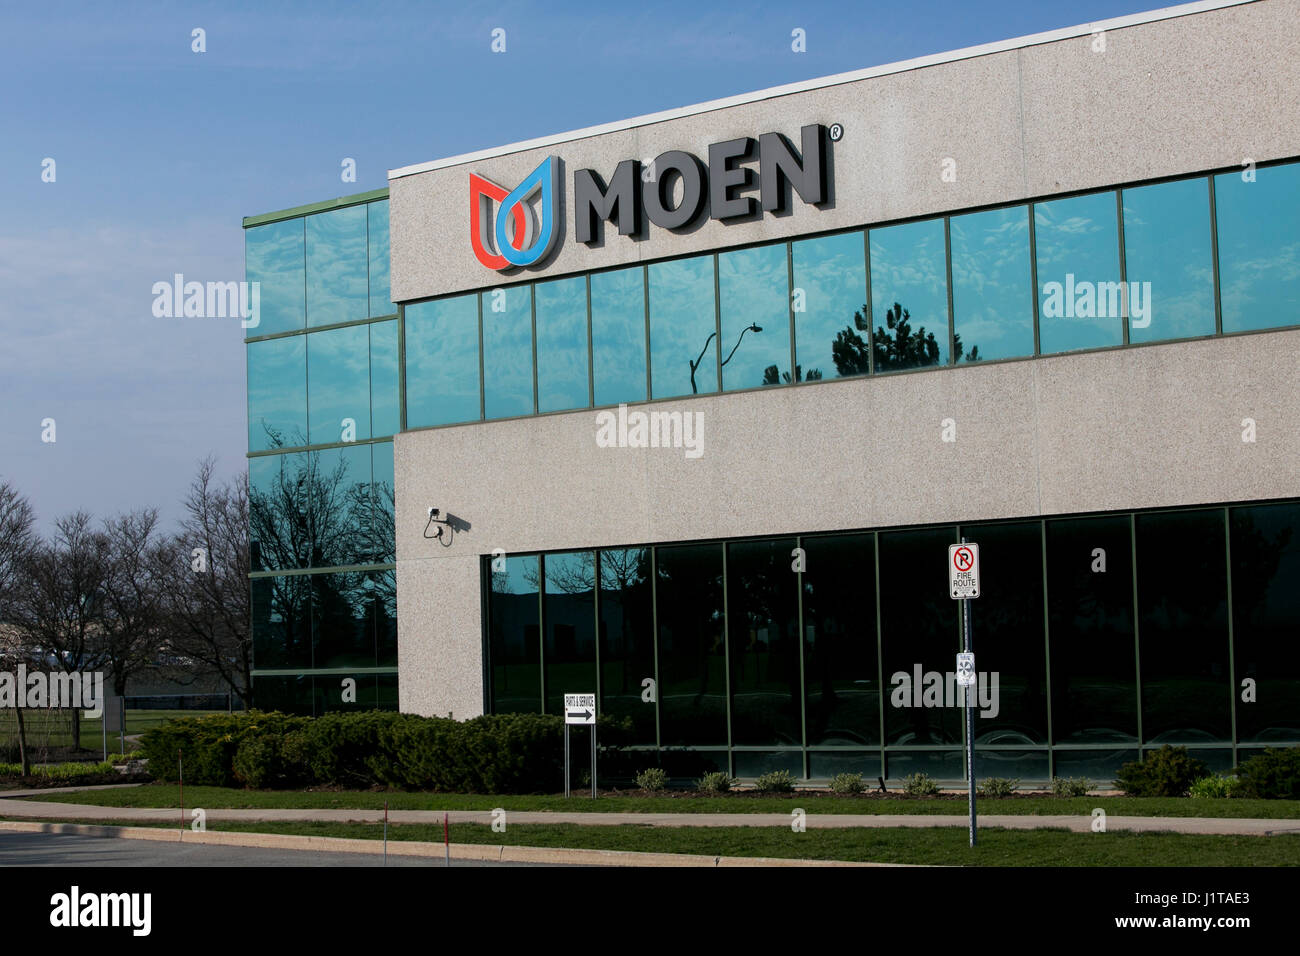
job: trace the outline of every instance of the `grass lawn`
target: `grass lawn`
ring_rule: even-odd
[[[505,833],[494,833],[488,825],[455,824],[450,827],[451,842],[493,845],[537,846],[725,856],[755,856],[800,859],[947,865],[1009,866],[1300,866],[1300,834],[1269,837],[1112,832],[1079,834],[1055,829],[1020,831],[981,827],[976,848],[968,848],[965,828],[811,830],[796,834],[787,827],[683,829],[625,825],[598,827],[570,825],[509,825]],[[382,840],[382,830],[379,824],[289,823],[209,823],[208,830],[306,835]],[[388,830],[388,839],[440,843],[444,837],[441,825],[391,825]],[[80,820],[99,825],[165,825]]]
[[[188,785],[185,789],[185,806],[212,809],[257,808],[303,808],[382,809],[386,800],[390,809],[485,810],[501,807],[517,811],[564,810],[610,812],[788,813],[797,806],[811,813],[931,814],[966,815],[967,803],[964,793],[946,798],[919,798],[868,796],[848,797],[827,794],[799,793],[787,796],[750,796],[739,794],[723,797],[604,795],[593,801],[589,797],[480,795],[353,791],[259,791]],[[1060,798],[1026,797],[977,800],[978,814],[1053,815],[1089,815],[1094,807],[1103,807],[1108,815],[1189,817],[1300,819],[1300,801],[1273,800],[1103,797]],[[120,807],[173,808],[181,805],[177,786],[168,784],[149,784],[127,789],[48,794],[23,799]]]

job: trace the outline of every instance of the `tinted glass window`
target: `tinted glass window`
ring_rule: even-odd
[[[1121,345],[1123,335],[1122,304],[1119,266],[1116,198],[1114,193],[1101,193],[1035,204],[1034,211],[1040,322],[1040,350],[1044,354],[1071,350]]]
[[[395,570],[369,573],[369,598],[375,623],[376,639],[376,665],[396,667],[397,663],[397,618]],[[393,696],[393,709],[396,709],[396,697]]]
[[[306,291],[308,326],[318,326],[363,319],[369,314],[367,228],[367,210],[363,204],[306,217]]]
[[[869,370],[869,324],[867,320],[864,236],[860,231],[792,243],[793,287],[791,291],[796,335],[796,380],[809,380],[866,374]]]
[[[261,456],[249,459],[249,510],[251,571],[309,568],[311,555],[307,530],[308,501],[307,456],[304,452],[294,454]]]
[[[491,290],[482,294],[483,355],[485,415],[489,419],[532,414],[535,410],[533,388],[532,289],[528,284]]]
[[[1046,528],[1050,639],[1051,643],[1053,733],[1056,742],[1082,744],[1137,741],[1136,661],[1133,625],[1133,596],[1130,518],[1123,515],[1049,521]]]
[[[583,276],[547,282],[535,285],[538,370],[538,411],[543,412],[589,407],[590,403],[588,383],[588,342],[586,304],[586,281]]]
[[[1292,503],[1231,509],[1231,541],[1235,670],[1236,727],[1239,740],[1269,742],[1300,740],[1300,716],[1295,705],[1300,698],[1300,656],[1295,652],[1296,622],[1300,620],[1300,590],[1292,586],[1300,577],[1300,504]],[[1252,700],[1245,700],[1244,680],[1253,680]]]
[[[369,328],[361,325],[315,333],[307,336],[310,425],[310,441],[315,445],[370,438]]]
[[[406,306],[404,310],[407,426],[413,428],[478,420],[480,416],[478,298],[475,294]]]
[[[1181,744],[1230,739],[1230,707],[1233,690],[1229,684],[1224,512],[1217,510],[1137,515],[1136,522],[1137,577],[1142,688],[1143,732],[1147,742]]]
[[[727,746],[725,626],[722,599],[722,549],[720,544],[656,548],[658,643],[660,684],[661,742],[664,746],[698,745]]]
[[[265,335],[302,329],[305,325],[305,263],[304,224],[301,217],[245,230],[246,281],[260,283],[258,325],[247,328],[246,335]]]
[[[877,658],[875,559],[873,536],[866,534],[802,538],[807,567],[802,576],[806,711],[809,745],[848,746],[880,743],[880,692]],[[872,777],[879,773],[879,756],[873,753]]]
[[[594,392],[594,405],[599,406],[646,400],[646,346],[644,268],[638,267],[590,275]]]
[[[532,556],[505,557],[505,571],[489,571],[489,646],[492,676],[492,704],[494,713],[524,712],[541,713],[540,630],[538,595],[539,558]]]
[[[307,392],[305,336],[294,336],[281,339],[252,343],[247,346],[249,445],[249,451],[269,450],[280,447],[302,446],[307,444]]]
[[[355,572],[309,575],[312,592],[313,646],[313,666],[318,668],[355,666],[374,667],[375,650],[373,613],[368,605],[367,574]],[[326,696],[336,706],[342,704],[342,677],[327,691]],[[317,681],[318,689],[328,686],[323,679]]]
[[[389,201],[384,200],[367,204],[369,265],[369,311],[372,316],[395,314],[397,309],[391,301],[390,279]]]
[[[395,434],[400,429],[399,410],[398,345],[397,322],[372,323],[369,327],[370,353],[369,360],[370,382],[371,436],[384,437]]]
[[[313,567],[332,567],[371,563],[374,549],[372,514],[372,447],[366,444],[341,447],[306,453],[304,457],[308,466],[304,479],[309,509],[306,517],[305,532]]]
[[[370,446],[372,454],[372,519],[362,523],[371,536],[372,543],[368,549],[370,563],[392,563],[395,559],[395,507],[394,446],[392,442],[380,442]]]
[[[727,578],[727,613],[731,679],[733,744],[802,747],[800,651],[798,632],[798,579],[791,567],[795,538],[736,543],[728,545]]]
[[[698,257],[652,264],[648,268],[652,397],[660,398],[718,391],[717,347],[713,256]]]
[[[597,690],[595,626],[595,569],[593,552],[543,555],[545,574],[545,640],[543,658],[545,669],[546,713],[564,713],[563,694],[595,694]]]
[[[873,340],[876,372],[881,372],[927,366],[947,364],[949,351],[947,283],[943,220],[927,221],[869,230]]]
[[[790,380],[790,308],[787,248],[784,242],[719,254],[718,261],[721,324],[722,376],[724,390],[731,390],[778,384]]]
[[[643,700],[644,680],[655,678],[654,643],[651,584],[651,551],[647,548],[605,550],[599,553],[600,601],[600,641],[602,712],[611,717],[630,717],[633,723],[633,745],[655,744],[656,740],[656,702]]]
[[[1212,252],[1208,180],[1192,179],[1123,190],[1126,273],[1130,343],[1215,334]]]
[[[1029,244],[1028,206],[1021,206],[952,217],[950,223],[956,360],[1002,359],[1034,354],[1032,273]]]
[[[264,669],[284,667],[312,667],[310,603],[310,588],[307,575],[256,578],[251,581],[253,652],[256,667]]]
[[[1223,331],[1230,332],[1300,324],[1300,283],[1296,279],[1300,250],[1300,164],[1294,163],[1254,170],[1254,181],[1243,180],[1243,173],[1227,173],[1215,177],[1217,227]]]

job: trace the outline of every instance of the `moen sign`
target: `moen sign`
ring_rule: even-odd
[[[828,199],[828,131],[820,123],[803,126],[798,150],[782,134],[773,132],[710,144],[707,164],[692,153],[673,149],[661,154],[647,167],[634,158],[620,162],[607,182],[593,169],[579,169],[573,175],[574,240],[591,246],[603,240],[603,223],[613,223],[621,236],[642,235],[646,221],[667,230],[685,229],[698,220],[707,206],[710,219],[729,221],[752,219],[766,213],[784,211],[793,191],[805,204],[820,205]],[[512,191],[470,173],[470,241],[477,259],[486,267],[498,271],[535,265],[544,260],[553,248],[560,229],[558,204],[560,159],[549,156]]]

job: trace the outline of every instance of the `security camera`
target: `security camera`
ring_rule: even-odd
[[[440,513],[440,509],[432,507],[428,508],[428,516],[432,519],[437,517]]]

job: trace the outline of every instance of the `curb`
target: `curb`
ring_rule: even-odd
[[[452,859],[512,863],[545,863],[596,866],[685,867],[898,867],[909,865],[900,864],[748,857],[723,857],[626,851],[470,844],[450,844]],[[0,832],[30,832],[80,835],[165,842],[380,855],[383,851],[379,841],[362,839],[217,831],[164,830],[160,828],[0,821]],[[408,841],[389,841],[388,851],[391,855],[442,858],[446,851],[442,844]]]

